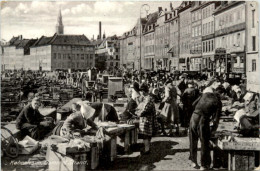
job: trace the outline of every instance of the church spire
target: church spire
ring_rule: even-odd
[[[64,34],[64,28],[62,20],[61,7],[58,14],[56,29],[56,33],[59,34]]]

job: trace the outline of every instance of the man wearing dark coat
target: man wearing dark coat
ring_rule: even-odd
[[[208,87],[204,90],[204,91],[202,95],[195,101],[193,105],[196,106],[191,118],[190,123],[190,132],[189,136],[190,142],[190,159],[192,160],[194,169],[199,167],[197,163],[197,152],[198,140],[200,140],[201,144],[201,170],[205,170],[209,169],[211,163],[210,148],[210,138],[212,133],[215,132],[218,126],[220,114],[221,114],[222,104],[221,100],[219,95],[213,92],[212,88]],[[213,126],[211,128],[210,126],[210,122],[213,122]]]
[[[20,130],[21,130],[22,135],[26,136],[27,135],[36,140],[40,140],[43,139],[46,134],[51,131],[52,125],[53,127],[52,121],[45,121],[44,116],[40,114],[39,110],[38,109],[40,105],[40,99],[36,97],[35,97],[30,104],[26,105],[19,115],[16,120],[16,128]]]
[[[108,104],[102,103],[92,103],[90,106],[95,109],[95,113],[94,114],[90,119],[94,121],[96,117],[97,118],[99,119],[97,120],[106,121],[117,122],[119,121],[117,113],[114,107]]]

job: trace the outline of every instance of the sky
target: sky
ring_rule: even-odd
[[[23,38],[40,38],[42,35],[47,36],[52,36],[56,33],[55,27],[57,23],[57,18],[60,8],[63,18],[64,34],[71,34],[86,35],[90,40],[94,36],[96,40],[99,30],[99,21],[102,21],[102,35],[105,31],[106,36],[110,36],[114,35],[121,36],[124,32],[129,31],[133,28],[140,16],[140,9],[143,4],[148,4],[150,7],[148,13],[152,13],[158,10],[158,7],[170,9],[170,2],[176,7],[180,5],[182,1],[107,1],[48,1],[9,1],[1,2],[1,39],[8,41],[14,36],[23,35]],[[144,7],[141,11],[143,16],[145,16],[148,7]]]

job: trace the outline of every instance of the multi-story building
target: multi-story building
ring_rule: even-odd
[[[30,48],[30,55],[24,57],[26,62],[25,61],[24,68],[26,70],[43,70],[47,71],[60,70],[69,70],[67,69],[76,70],[86,70],[92,67],[94,67],[95,63],[94,57],[95,51],[94,47],[85,35],[61,35],[55,34],[51,37],[47,37],[43,36],[38,40]]]
[[[170,18],[171,12],[166,9],[164,12],[160,6],[158,12],[158,17],[156,26],[155,31],[155,55],[156,67],[159,71],[160,69],[169,70],[169,63],[170,53],[168,53],[168,52],[170,48],[169,42],[170,34],[170,26],[169,22],[165,22],[169,19],[167,18]]]
[[[214,70],[214,63],[215,45],[214,34],[215,30],[214,19],[213,13],[216,8],[220,5],[220,2],[214,1],[208,1],[210,2],[205,2],[201,5],[202,17],[202,64],[201,66],[203,71],[207,71],[213,74]]]
[[[96,50],[96,54],[98,55],[98,58],[104,58],[106,63],[106,69],[107,69],[111,70],[116,69],[120,67],[120,54],[119,50],[120,46],[118,38],[115,34],[114,36],[110,37],[107,38],[103,40],[103,41],[100,45]]]
[[[255,1],[249,1],[247,2],[246,3],[246,46],[247,44],[246,51],[246,66],[247,86],[247,90],[259,93],[260,91],[260,79],[259,58],[259,17],[258,3]]]
[[[246,16],[245,18],[246,12],[246,5],[245,1],[230,1],[226,2],[222,1],[222,5],[218,7],[214,13],[215,19],[215,51],[216,73],[238,73],[242,74],[245,73],[246,59]]]
[[[179,48],[180,52],[179,59],[179,70],[183,71],[188,70],[190,70],[190,58],[191,40],[191,8],[192,2],[188,1],[183,1],[179,8],[179,16],[180,24],[179,31],[180,37],[179,41],[180,45]]]
[[[136,69],[137,67],[136,65],[135,67],[135,62],[136,58],[135,53],[136,40],[135,42],[136,36],[136,29],[135,26],[132,30],[125,33],[123,35],[120,40],[120,55],[121,59],[120,61],[122,66],[129,69]]]
[[[201,1],[194,1],[193,3],[192,1],[191,14],[191,40],[190,59],[190,71],[201,71],[201,67],[202,51],[202,26],[201,28],[202,24],[201,5]]]
[[[170,39],[169,43],[171,48],[169,48],[171,49],[167,52],[171,54],[170,61],[170,67],[171,71],[179,70],[179,21],[178,8],[174,9],[171,9],[172,15],[173,16],[169,19],[170,27]]]
[[[17,37],[14,37],[6,44],[2,46],[3,51],[1,56],[2,56],[1,60],[2,66],[4,70],[17,70],[24,69],[24,66],[26,62],[26,58],[29,54],[30,56],[30,46],[36,42],[36,39],[24,39],[23,40],[22,35],[21,35]]]
[[[147,18],[139,18],[136,24],[132,30],[124,33],[122,37],[120,39],[120,55],[122,59],[122,63],[121,64],[126,68],[131,69],[138,70],[141,68],[139,67],[144,68],[145,62],[144,53],[145,55],[145,41],[142,33],[143,33],[145,26],[146,26]]]
[[[147,22],[143,32],[144,42],[144,47],[145,45],[144,52],[144,69],[150,70],[154,70],[154,66],[155,52],[155,25],[157,20],[158,14],[158,12],[155,12],[147,16]]]

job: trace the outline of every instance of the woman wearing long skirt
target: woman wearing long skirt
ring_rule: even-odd
[[[153,132],[153,126],[155,121],[156,115],[155,105],[154,105],[152,97],[149,94],[149,87],[145,83],[140,86],[140,93],[143,98],[143,101],[138,105],[136,113],[140,117],[139,126],[139,134],[141,139],[142,137],[144,145],[144,149],[145,150],[141,151],[142,156],[150,153],[150,144]]]
[[[180,133],[179,132],[179,112],[177,104],[177,90],[173,85],[172,87],[172,82],[171,80],[167,80],[165,84],[165,96],[163,100],[161,101],[165,103],[163,108],[161,112],[161,114],[165,116],[167,119],[167,124],[174,124],[176,127],[176,134]],[[172,134],[172,128],[170,125],[170,134]]]

